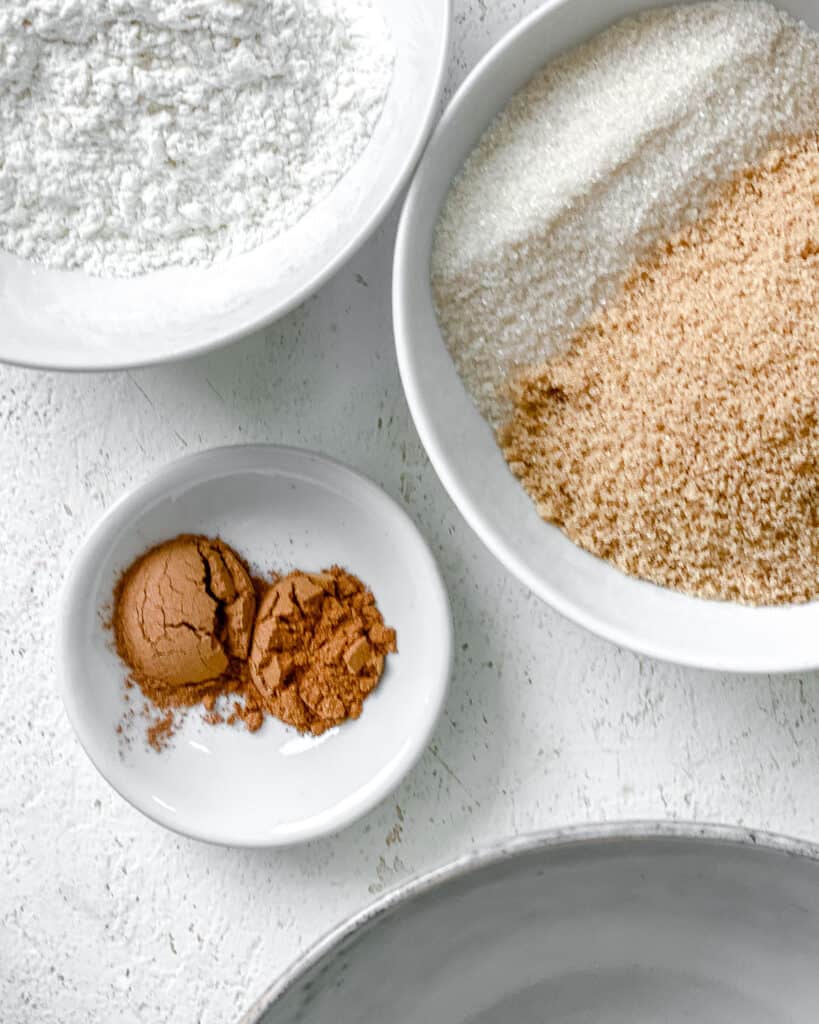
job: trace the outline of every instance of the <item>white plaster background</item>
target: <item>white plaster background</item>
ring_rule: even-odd
[[[734,678],[679,669],[629,654],[576,628],[533,599],[484,552],[452,506],[431,470],[408,418],[393,355],[388,299],[395,212],[379,233],[322,292],[278,325],[225,351],[176,366],[119,375],[62,376],[0,368],[0,575],[2,710],[0,717],[0,1017],[3,1022],[232,1022],[305,945],[385,889],[485,841],[554,825],[621,818],[677,818],[740,823],[819,840],[816,793],[819,770],[818,676]],[[439,556],[453,602],[458,656],[447,711],[422,762],[391,799],[360,823],[334,838],[282,853],[214,849],[164,832],[126,805],[98,776],[75,740],[56,693],[52,640],[57,590],[72,554],[97,517],[128,487],[168,460],[198,448],[243,441],[279,441],[322,449],[368,473],[405,504]],[[537,4],[534,0],[457,0],[450,88],[504,30]]]

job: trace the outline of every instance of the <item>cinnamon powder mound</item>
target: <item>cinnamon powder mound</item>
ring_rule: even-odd
[[[803,602],[819,597],[819,134],[809,134],[771,153],[763,164],[734,177],[703,219],[684,230],[635,268],[619,297],[584,325],[565,353],[522,373],[511,385],[515,411],[498,436],[506,458],[546,519],[559,525],[573,541],[628,573],[693,595],[756,604]]]
[[[129,668],[128,686],[138,686],[146,700],[146,739],[157,751],[172,739],[182,712],[200,705],[204,721],[211,725],[241,723],[255,733],[269,714],[305,732],[320,733],[362,713],[363,701],[381,680],[386,654],[396,650],[395,631],[385,626],[372,594],[358,578],[336,566],[320,574],[294,572],[273,582],[253,577],[239,555],[220,540],[196,535],[182,535],[150,549],[126,570],[115,589],[111,626],[119,655]],[[230,695],[236,698],[229,711],[220,701]]]
[[[257,616],[249,662],[251,678],[266,711],[301,731],[318,735],[349,718],[359,718],[365,697],[376,687],[383,671],[386,654],[396,651],[396,632],[386,626],[372,594],[358,579],[337,566],[321,574],[292,573],[274,584],[261,602]]]
[[[239,685],[250,644],[256,605],[255,588],[244,563],[224,541],[196,535],[183,535],[153,547],[134,562],[120,579],[115,592],[112,623],[118,654],[131,667],[133,679],[158,708],[197,704],[208,693]]]

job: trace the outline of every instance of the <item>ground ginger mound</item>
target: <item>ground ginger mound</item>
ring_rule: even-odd
[[[819,594],[819,133],[791,141],[728,183],[706,215],[657,249],[634,269],[620,294],[581,328],[565,353],[520,374],[511,385],[515,411],[498,436],[506,458],[546,520],[556,523],[574,542],[629,574],[694,595],[760,605],[805,602]]]

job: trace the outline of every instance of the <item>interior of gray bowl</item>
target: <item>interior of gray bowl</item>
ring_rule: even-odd
[[[392,1024],[509,1024],[574,1024],[604,1020],[609,1024],[714,1022],[752,1024],[813,1020],[819,992],[819,863],[747,841],[643,834],[543,844],[453,872],[439,884],[415,883],[405,898],[329,946],[281,989],[274,990],[248,1019],[267,1024],[359,1024],[363,1021],[388,1021]]]

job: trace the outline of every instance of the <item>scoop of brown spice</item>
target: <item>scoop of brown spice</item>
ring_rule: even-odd
[[[295,571],[271,584],[251,578],[241,558],[222,541],[195,535],[182,535],[152,548],[133,563],[116,587],[112,623],[117,649],[149,704],[166,712],[147,727],[148,742],[159,750],[168,742],[177,725],[176,711],[201,703],[208,724],[243,722],[251,733],[259,729],[269,714],[303,731],[317,734],[361,714],[363,701],[379,682],[387,653],[397,650],[395,632],[385,625],[372,594],[358,578],[337,567],[316,575]],[[219,697],[231,694],[237,698],[229,714],[215,706]]]
[[[395,630],[386,627],[371,592],[357,578],[336,566],[321,574],[292,573],[272,585],[259,605],[249,662],[251,678],[266,711],[303,732],[319,734],[349,718],[359,718],[365,697],[375,688],[383,671],[385,655],[396,650]]]
[[[155,701],[163,689],[172,691],[214,683],[227,673],[232,659],[246,659],[249,650],[256,605],[254,586],[241,559],[222,541],[186,534],[156,546],[139,558],[124,575],[115,594],[113,625],[118,652],[132,669],[135,678]]]

